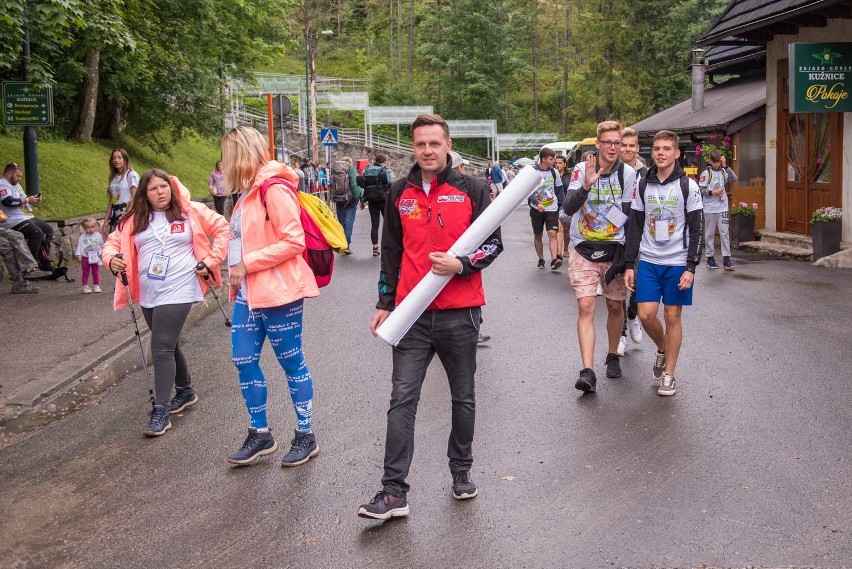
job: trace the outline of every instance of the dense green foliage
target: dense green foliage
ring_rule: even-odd
[[[61,136],[69,135],[78,140],[90,140],[92,135],[111,138],[124,129],[162,150],[188,131],[204,134],[221,134],[224,113],[228,108],[225,93],[228,77],[247,77],[256,65],[266,61],[290,39],[286,22],[297,4],[286,0],[0,0],[0,79],[20,79],[22,74],[23,29],[29,28],[32,48],[31,79],[53,83],[56,124],[52,132]],[[91,127],[81,131],[74,128],[86,110],[94,113]],[[87,85],[94,80],[92,107],[86,107]]]
[[[225,88],[230,77],[247,77],[253,70],[304,73],[305,39],[309,38],[320,74],[370,78],[373,105],[430,104],[448,119],[496,118],[502,132],[560,132],[565,139],[587,136],[600,119],[619,118],[630,124],[689,95],[688,63],[694,40],[724,8],[727,0],[642,0],[634,3],[610,0],[191,0],[0,0],[0,80],[21,78],[23,30],[29,28],[32,41],[31,78],[55,85],[56,127],[43,130],[43,137],[112,138],[123,130],[163,151],[188,131],[210,136],[221,132],[223,116],[229,106]],[[360,124],[361,116],[335,116],[351,127]],[[333,29],[334,37],[320,36],[323,29]]]

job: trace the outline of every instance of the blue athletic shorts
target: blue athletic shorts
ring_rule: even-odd
[[[689,289],[679,290],[678,284],[686,266],[671,266],[654,264],[643,261],[639,261],[635,274],[635,286],[636,290],[635,299],[637,303],[652,302],[660,303],[661,299],[663,304],[669,306],[691,306],[694,284]]]

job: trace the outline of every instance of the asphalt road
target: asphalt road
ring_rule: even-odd
[[[390,348],[367,332],[373,310],[378,261],[369,255],[367,214],[358,213],[354,256],[338,259],[333,284],[306,307],[305,352],[316,383],[315,429],[322,453],[305,467],[280,469],[281,452],[248,468],[231,468],[223,458],[244,439],[247,417],[229,357],[229,336],[215,313],[183,337],[201,403],[172,422],[175,427],[160,439],[147,439],[141,435],[147,412],[145,376],[136,372],[76,413],[16,440],[0,452],[0,565],[10,568],[325,567],[546,567],[851,566],[852,558],[852,479],[850,475],[850,320],[852,316],[852,271],[818,269],[794,262],[739,258],[736,273],[698,271],[695,306],[685,310],[685,338],[678,371],[678,395],[659,398],[650,379],[653,349],[649,340],[629,348],[621,380],[604,379],[602,335],[596,353],[600,389],[584,397],[572,387],[580,366],[575,330],[576,306],[564,268],[557,274],[536,269],[527,213],[522,208],[504,224],[505,252],[486,273],[485,330],[493,340],[479,351],[477,430],[472,474],[480,489],[478,498],[459,504],[452,499],[445,452],[450,410],[445,374],[436,359],[429,371],[419,410],[408,519],[381,524],[355,517],[356,507],[379,491],[390,372]],[[284,379],[267,346],[262,362],[271,382],[270,422],[282,446],[287,446],[295,420]],[[597,321],[603,333],[604,309],[599,301]]]

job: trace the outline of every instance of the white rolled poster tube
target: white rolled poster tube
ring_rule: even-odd
[[[467,256],[477,249],[509,216],[522,203],[541,185],[542,179],[538,169],[529,164],[521,170],[484,211],[458,239],[447,252],[454,256]],[[430,271],[421,280],[392,312],[377,330],[377,335],[391,345],[396,346],[419,317],[435,299],[444,287],[454,275],[438,275]]]

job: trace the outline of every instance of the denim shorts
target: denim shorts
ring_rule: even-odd
[[[637,303],[653,302],[658,303],[662,300],[663,304],[669,306],[691,306],[694,284],[686,290],[679,290],[678,284],[686,268],[685,266],[672,266],[655,264],[644,261],[639,261],[635,274],[635,286],[636,290],[635,299]]]

